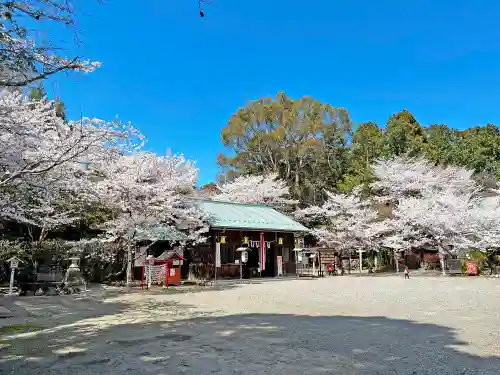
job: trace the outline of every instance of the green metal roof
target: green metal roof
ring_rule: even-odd
[[[308,232],[309,230],[299,223],[287,216],[266,205],[248,204],[244,204],[204,200],[200,202],[201,208],[208,214],[210,226],[216,228],[256,230],[263,230],[289,232]]]
[[[161,227],[148,228],[144,228],[138,227],[136,230],[136,234],[134,238],[137,241],[182,241],[186,240],[187,236],[183,233],[171,227]]]

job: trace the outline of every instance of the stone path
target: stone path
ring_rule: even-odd
[[[484,278],[417,278],[405,281],[402,277],[334,277],[318,280],[294,280],[257,284],[245,284],[229,288],[168,295],[160,292],[121,294],[111,298],[64,296],[19,299],[20,306],[32,317],[24,332],[0,333],[0,371],[1,375],[56,374],[121,374],[181,374],[204,375],[254,374],[313,375],[498,375],[500,366],[500,314],[500,280]]]

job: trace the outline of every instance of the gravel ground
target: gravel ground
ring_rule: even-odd
[[[26,311],[30,319],[0,320],[0,374],[94,374],[222,374],[348,374],[379,375],[396,374],[500,374],[500,280],[483,278],[439,277],[422,277],[406,280],[401,277],[332,277],[319,280],[291,280],[234,286],[228,285],[218,289],[174,294],[159,290],[155,292],[107,295],[94,293],[84,296],[18,298],[14,309]]]

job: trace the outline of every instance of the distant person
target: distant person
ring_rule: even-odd
[[[405,265],[404,272],[404,278],[406,279],[410,279],[409,270],[408,266]]]

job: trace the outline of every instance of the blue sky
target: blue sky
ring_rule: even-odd
[[[205,10],[206,18],[199,18],[196,0],[106,0],[104,5],[88,0],[80,0],[85,14],[80,17],[79,47],[68,42],[68,53],[75,52],[104,63],[97,72],[86,75],[60,75],[47,84],[48,95],[58,95],[64,100],[70,117],[89,116],[110,119],[117,115],[139,127],[149,139],[147,149],[162,153],[169,149],[197,160],[201,184],[213,180],[218,170],[215,161],[217,153],[223,150],[220,140],[220,132],[231,114],[250,100],[284,91],[294,97],[307,95],[339,107],[347,108],[355,122],[372,120],[384,124],[389,115],[402,109],[410,110],[422,124],[443,123],[459,128],[490,122],[500,124],[500,29],[497,25],[500,15],[500,3],[496,1],[384,0],[377,1],[291,0],[214,0]],[[63,38],[63,34],[54,33],[53,38]]]

